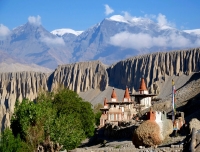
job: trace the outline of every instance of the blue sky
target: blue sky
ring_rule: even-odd
[[[58,0],[0,0],[0,24],[7,26],[10,30],[20,25],[25,24],[30,16],[39,16],[42,24],[48,31],[61,28],[70,28],[76,30],[85,30],[94,25],[100,22],[105,18],[109,17],[113,15],[122,15],[127,11],[131,16],[140,17],[148,17],[152,16],[156,17],[160,14],[164,15],[164,19],[175,27],[179,29],[200,29],[200,10],[199,8],[200,4],[200,0],[122,0]]]

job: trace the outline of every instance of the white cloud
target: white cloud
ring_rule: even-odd
[[[156,19],[158,17],[156,15],[152,14],[145,14],[144,17],[147,18],[152,19]]]
[[[115,46],[118,46],[126,48],[130,48],[139,50],[141,49],[155,47],[153,46],[160,47],[195,47],[199,45],[200,43],[200,39],[198,39],[194,42],[192,42],[188,39],[180,35],[178,35],[175,33],[171,33],[171,35],[165,36],[159,36],[155,37],[145,33],[141,33],[135,34],[127,32],[122,32],[110,37],[110,41],[109,43]]]
[[[2,40],[6,38],[11,32],[8,28],[9,27],[7,27],[2,24],[0,24],[0,40]]]
[[[158,23],[160,26],[167,25],[167,21],[166,16],[159,13],[157,19]]]
[[[160,26],[162,27],[167,26],[171,27],[175,27],[175,24],[171,22],[168,21],[165,15],[164,15],[160,13],[159,13],[157,17],[157,21]]]
[[[28,19],[29,23],[30,23],[37,26],[41,25],[41,18],[38,14],[38,16],[34,17],[36,16],[29,16]]]
[[[65,45],[65,43],[63,39],[59,37],[53,38],[43,36],[39,39],[43,42],[44,42],[49,45]]]
[[[131,21],[134,17],[131,16],[128,12],[124,11],[122,13],[124,14],[124,18],[128,21]]]
[[[119,46],[126,48],[140,49],[143,48],[149,48],[155,45],[161,46],[162,45],[166,45],[166,40],[161,37],[152,37],[149,35],[144,33],[134,34],[126,32],[122,32],[120,33],[119,33],[110,38],[110,42],[112,45]]]
[[[105,4],[104,7],[105,5],[105,14],[108,15],[114,12],[114,11],[109,5]]]
[[[200,45],[200,37],[195,40],[197,41],[191,41],[190,39],[180,35],[173,30],[167,35],[153,36],[147,33],[140,33],[136,34],[134,33],[124,32],[118,33],[111,37],[109,43],[115,46],[118,46],[126,48],[130,48],[140,50],[144,49],[148,49],[152,47],[172,47],[176,48],[195,47],[199,47]],[[145,14],[143,18],[136,17],[132,16],[127,12],[121,12],[125,15],[122,16],[118,15],[119,16],[116,15],[110,18],[111,19],[128,23],[134,23],[141,20],[146,19],[153,20],[157,22],[158,26],[162,29],[171,29],[176,26],[175,25],[174,23],[167,20],[166,16],[160,13],[157,15],[149,14]]]

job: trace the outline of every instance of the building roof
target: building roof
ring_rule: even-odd
[[[100,108],[101,111],[108,111],[110,109],[107,107],[105,108]]]
[[[147,90],[146,85],[143,77],[141,80],[139,91],[142,91]]]
[[[131,94],[131,96],[140,97],[147,97],[158,96],[155,94],[142,94],[134,93],[136,94]]]
[[[130,96],[129,91],[127,86],[124,94],[124,98],[130,99]]]
[[[111,93],[111,98],[117,99],[117,96],[115,91],[113,87],[112,95]]]
[[[111,101],[106,103],[108,104],[121,105],[126,104],[130,104],[135,102],[131,101],[117,101],[115,102]]]

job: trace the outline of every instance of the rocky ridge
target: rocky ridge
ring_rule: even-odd
[[[154,82],[163,80],[164,81],[167,76],[174,76],[189,75],[193,73],[194,72],[199,72],[200,70],[200,48],[195,48],[197,49],[184,50],[168,52],[160,52],[139,56],[138,56],[122,61],[119,62],[114,65],[110,66],[107,71],[108,71],[109,81],[110,85],[116,86],[117,87],[124,88],[128,85],[129,86],[134,87],[134,89],[138,89],[139,87],[139,81],[142,76],[146,79],[146,83],[149,88]]]
[[[53,77],[52,85],[51,87],[51,91],[58,88],[61,85],[68,87],[71,90],[73,90],[77,92],[77,93],[84,92],[92,88],[93,89],[98,89],[102,91],[105,90],[108,85],[108,78],[105,66],[99,61],[92,61],[88,62],[81,62],[72,64],[64,65],[60,65],[54,72],[52,77]]]
[[[190,82],[192,77],[195,73],[199,73],[200,65],[200,48],[195,49],[183,50],[168,52],[161,52],[144,55],[127,59],[114,64],[107,68],[108,75],[109,81],[109,85],[110,87],[102,92],[98,93],[95,98],[90,99],[86,99],[92,103],[96,104],[99,102],[103,102],[104,98],[110,99],[110,95],[112,90],[111,87],[115,87],[118,90],[117,95],[122,98],[118,100],[122,100],[124,91],[127,85],[133,93],[138,90],[140,82],[141,77],[144,77],[148,88],[150,93],[158,94],[158,98],[162,98],[167,99],[171,96],[171,83],[173,78],[176,88],[176,90],[181,89],[182,94],[184,94],[184,97],[178,94],[180,100],[184,100],[184,98],[191,99],[189,98],[193,97],[186,93],[190,90],[190,94],[194,96],[199,93],[198,89],[192,88],[188,90],[181,87]],[[86,94],[94,93],[93,89],[85,92]],[[84,96],[81,92],[81,96],[85,97]]]
[[[34,100],[37,96],[37,95],[40,90],[44,90],[46,91],[48,90],[47,85],[48,75],[44,73],[32,72],[14,72],[12,73],[0,73],[0,112],[0,121],[2,122],[3,126],[1,126],[1,130],[10,125],[10,120],[11,116],[14,111],[14,107],[16,100],[22,101],[23,98],[27,98],[31,100]]]
[[[42,91],[50,91],[54,90],[63,85],[63,86],[67,87],[72,90],[78,92],[82,91],[83,92],[90,88],[102,90],[106,89],[108,83],[108,79],[107,75],[106,70],[101,62],[97,61],[93,61],[89,62],[83,62],[66,65],[61,65],[50,75],[44,73],[34,72],[20,72],[4,73],[0,73],[0,113],[0,120],[3,125],[0,130],[2,130],[10,125],[10,120],[11,116],[14,111],[14,107],[16,100],[22,101],[23,98],[27,98],[33,101],[37,98],[38,93]]]
[[[170,95],[171,89],[171,82],[172,78],[175,79],[177,89],[182,87],[191,78],[194,73],[198,73],[200,69],[200,48],[186,50],[148,54],[141,56],[130,58],[112,65],[108,68],[99,61],[81,62],[72,64],[60,65],[51,75],[35,72],[23,72],[1,73],[0,76],[0,102],[0,109],[1,107],[0,120],[3,125],[1,129],[9,125],[10,118],[14,109],[14,105],[17,99],[21,101],[24,98],[28,98],[33,101],[37,96],[38,92],[42,89],[46,91],[52,91],[63,85],[68,88],[75,91],[81,95],[87,94],[87,96],[93,96],[92,98],[87,98],[87,100],[93,103],[100,103],[105,96],[110,100],[110,94],[108,91],[112,87],[123,89],[127,86],[137,91],[139,87],[140,79],[143,75],[146,80],[147,87],[151,90],[151,87],[155,91],[159,92],[161,96],[165,97]],[[96,92],[96,95],[91,94],[91,92]]]

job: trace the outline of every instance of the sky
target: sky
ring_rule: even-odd
[[[157,18],[161,16],[162,22],[166,22],[176,28],[181,30],[196,29],[200,29],[200,10],[199,8],[200,4],[200,0],[0,0],[0,24],[6,27],[11,30],[16,27],[26,23],[28,20],[34,22],[35,20],[39,21],[42,26],[49,31],[62,28],[70,28],[76,30],[85,30],[96,24],[101,22],[104,18],[108,18],[114,15],[121,15],[128,14],[135,17],[145,17],[153,19]]]

